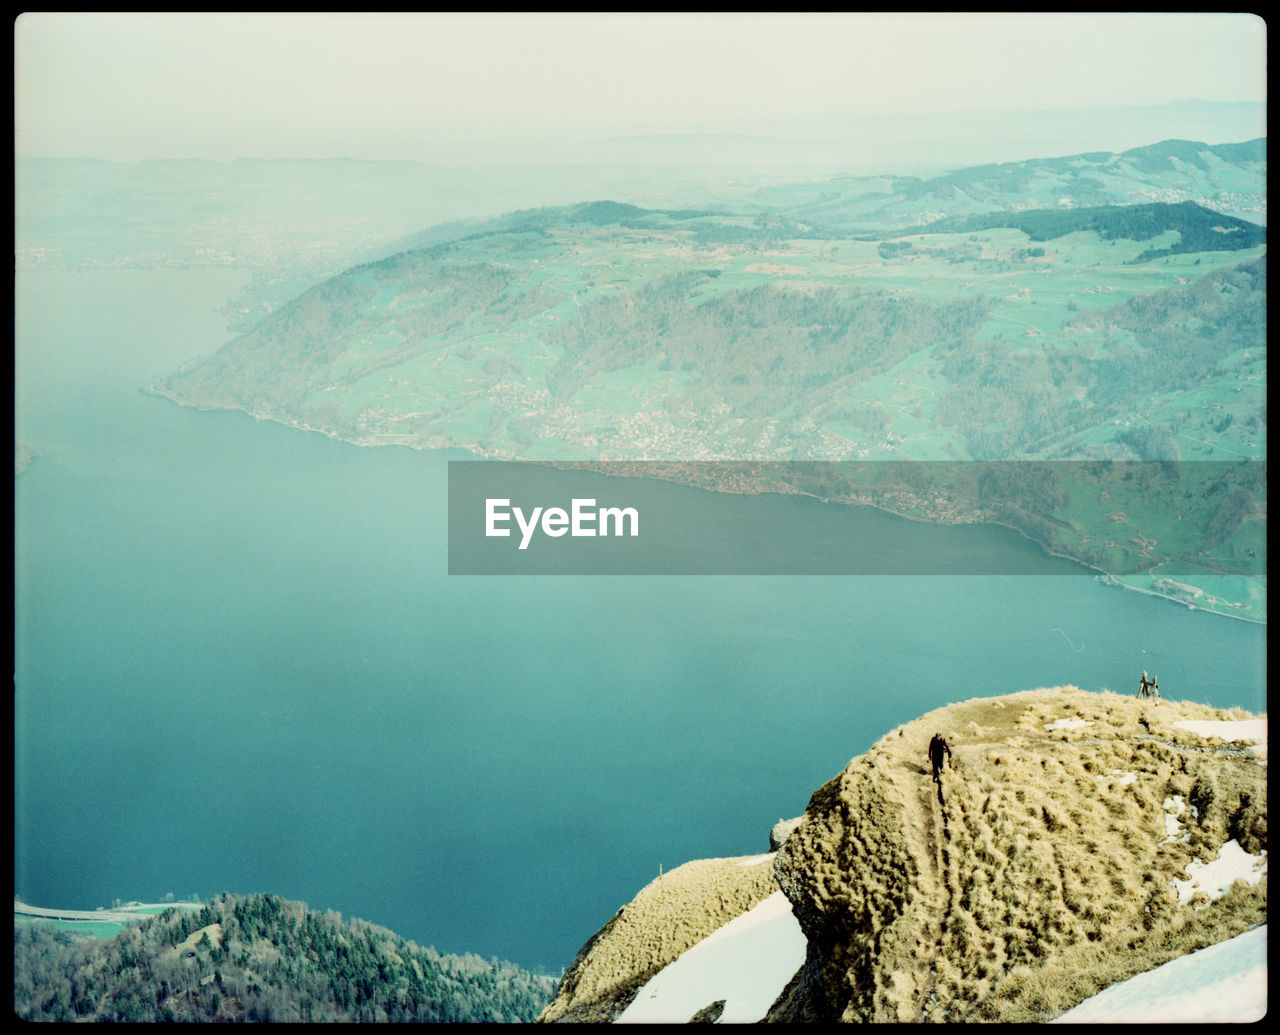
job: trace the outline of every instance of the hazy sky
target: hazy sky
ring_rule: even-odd
[[[1192,98],[1210,101],[1265,101],[1266,27],[1261,20],[1241,14],[895,15],[437,15],[27,14],[15,23],[15,125],[18,156],[177,157],[302,157],[425,158],[438,142],[670,132],[759,132],[762,126],[813,125],[826,116],[904,112],[1148,105]]]

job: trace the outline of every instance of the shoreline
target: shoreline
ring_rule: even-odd
[[[59,909],[35,906],[21,901],[15,897],[13,913],[17,916],[24,916],[36,921],[83,923],[128,924],[153,917],[170,908],[199,910],[203,904],[186,901],[155,903],[131,902],[121,906],[109,908],[99,907],[93,910]]]
[[[890,515],[922,524],[938,525],[985,524],[1010,529],[1037,546],[1049,556],[1069,561],[1101,583],[1165,600],[1192,610],[1252,624],[1267,626],[1267,619],[1217,609],[1154,590],[1128,584],[1115,575],[1068,554],[1055,550],[1023,529],[1002,520],[975,515],[964,519],[939,515],[931,517],[905,513],[872,501],[824,497],[805,490],[774,487],[749,490],[710,486],[693,482],[670,479],[676,484],[685,484],[708,491],[747,494],[773,493],[808,497],[822,503],[841,506],[867,506]],[[390,442],[346,437],[335,431],[310,425],[296,419],[261,414],[236,405],[206,406],[193,403],[157,383],[140,387],[144,394],[154,395],[199,412],[241,412],[259,421],[271,422],[295,430],[317,433],[358,448],[374,448],[397,445],[423,452],[440,452],[452,449],[468,453],[482,460],[497,460],[546,464],[551,466],[572,465],[632,464],[645,461],[623,460],[539,460],[481,452],[477,448],[447,443],[431,444],[412,439]],[[677,464],[691,461],[662,461]]]

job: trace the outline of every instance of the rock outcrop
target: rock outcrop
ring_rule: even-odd
[[[803,816],[787,820],[780,819],[770,831],[769,842],[770,850],[775,851],[779,850],[791,834],[800,824],[803,820]]]
[[[1232,841],[1251,856],[1266,853],[1266,768],[1251,747],[1178,725],[1250,718],[1189,702],[1160,702],[1062,687],[951,704],[890,732],[818,791],[768,868],[706,860],[698,882],[681,883],[680,913],[701,918],[692,927],[651,906],[657,882],[649,886],[583,949],[542,1019],[613,1019],[644,981],[696,940],[770,893],[775,878],[807,938],[807,959],[764,1018],[771,1021],[1039,1021],[1051,1019],[1109,985],[1266,921],[1266,879],[1262,867],[1218,897],[1184,890],[1190,873]],[[925,747],[940,730],[954,752],[939,791],[931,779]],[[631,924],[622,954],[616,948],[623,923]]]

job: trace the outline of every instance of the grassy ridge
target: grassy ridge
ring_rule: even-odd
[[[743,913],[777,890],[770,856],[751,866],[739,859],[694,860],[660,876],[643,889],[585,944],[558,984],[554,1001],[541,1014],[539,1021],[594,1022],[613,1020],[631,1001],[636,993],[653,975],[726,922]]]
[[[771,1020],[1049,1020],[1107,985],[1265,921],[1266,883],[1239,885],[1217,902],[1179,904],[1172,884],[1194,859],[1211,859],[1229,838],[1255,853],[1266,848],[1265,770],[1248,750],[1202,740],[1173,726],[1176,720],[1239,717],[1189,702],[1163,702],[1158,708],[1134,698],[1062,688],[950,705],[892,732],[814,795],[803,822],[777,857],[777,874],[815,953],[770,1013]],[[954,750],[954,770],[945,777],[945,807],[937,805],[925,761],[925,746],[935,730],[947,735]],[[1184,838],[1167,834],[1165,801],[1176,797],[1196,807],[1182,817]],[[1077,720],[1081,727],[1045,729],[1060,719]]]
[[[1253,855],[1267,850],[1266,767],[1248,747],[1176,728],[1182,720],[1239,720],[1249,715],[1185,701],[1159,702],[1063,687],[953,703],[892,731],[813,795],[803,818],[769,866],[717,859],[688,863],[648,885],[585,945],[541,1020],[613,1020],[642,984],[685,950],[781,886],[809,942],[809,958],[768,1012],[770,1021],[1044,1021],[1054,1018],[1103,988],[1266,921],[1267,880],[1237,884],[1213,902],[1200,892],[1181,903],[1174,881],[1187,878],[1189,863],[1213,859],[1229,839]],[[926,743],[940,730],[954,750],[939,805],[926,760]]]

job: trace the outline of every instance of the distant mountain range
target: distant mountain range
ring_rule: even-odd
[[[1258,224],[1266,223],[1266,139],[1260,138],[1241,143],[1211,145],[1183,140],[1170,140],[1117,153],[1101,152],[974,166],[926,179],[915,177],[844,177],[809,183],[806,197],[798,199],[787,186],[762,190],[753,200],[787,210],[793,217],[824,226],[849,230],[887,225],[901,228],[964,215],[1029,208],[1081,207],[1188,201]]]
[[[645,166],[701,163],[709,168],[768,171],[777,177],[902,172],[925,175],[1002,160],[1010,155],[1064,154],[1076,151],[1126,148],[1136,141],[1146,143],[1171,138],[1220,141],[1252,139],[1266,132],[1266,104],[1184,100],[1156,105],[1062,109],[897,111],[873,114],[816,110],[811,117],[770,118],[747,112],[710,130],[687,127],[652,127],[627,134],[578,134],[556,139],[510,139],[489,143],[441,144],[427,160],[460,164],[579,163]]]

